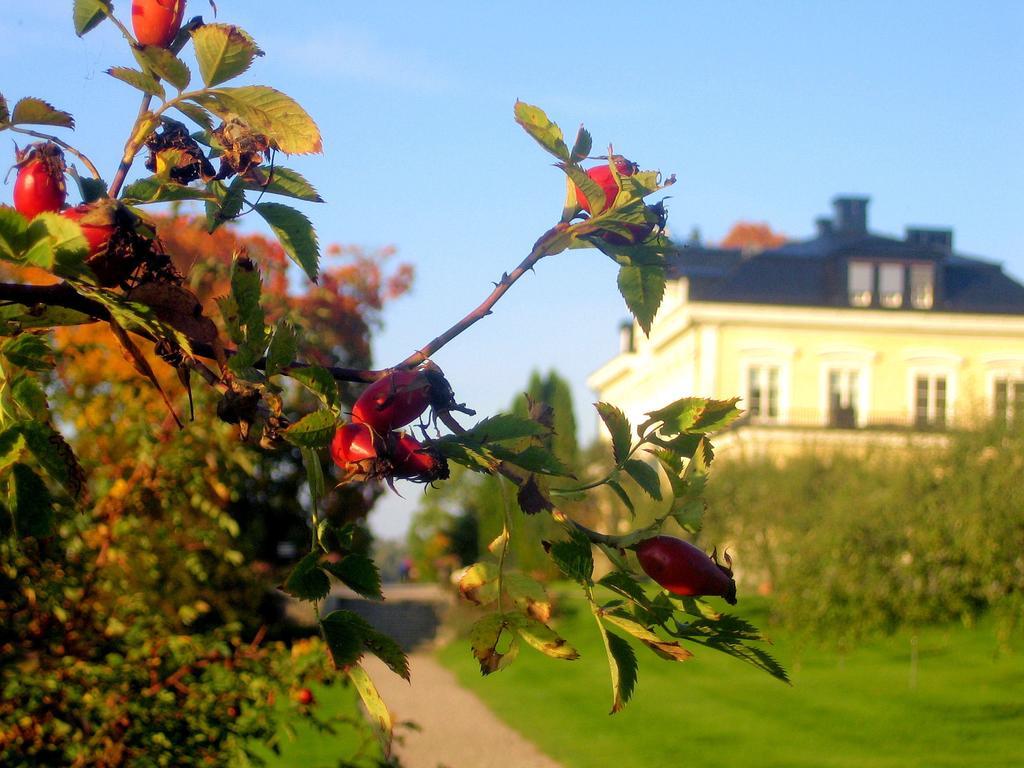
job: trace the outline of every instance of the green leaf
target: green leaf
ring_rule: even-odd
[[[53,520],[53,499],[43,480],[27,465],[16,462],[12,471],[12,502],[15,530],[20,537],[43,537],[51,532]]]
[[[498,445],[494,445],[490,447],[493,455],[502,461],[516,466],[528,472],[561,477],[572,477],[571,471],[547,449],[538,445],[532,445],[521,451],[515,452]]]
[[[132,51],[139,65],[148,73],[171,84],[180,92],[187,88],[191,80],[191,73],[187,65],[170,51],[161,47],[147,45],[140,49],[133,47]]]
[[[764,650],[747,645],[748,641],[765,641],[764,635],[746,620],[727,614],[720,614],[713,618],[707,616],[685,624],[677,624],[677,630],[671,634],[729,655],[766,672],[777,679],[787,684],[791,682],[785,669],[777,660]]]
[[[363,639],[364,647],[375,655],[396,674],[406,680],[410,680],[410,671],[407,656],[398,643],[392,638],[385,634],[378,631],[368,624],[364,622],[363,633]]]
[[[310,491],[314,507],[325,494],[325,480],[322,466],[319,455],[313,448],[305,447],[301,447],[300,452],[305,470]]]
[[[629,309],[646,335],[650,334],[651,325],[663,298],[666,283],[664,268],[659,266],[627,266],[621,266],[618,277],[618,288]]]
[[[297,102],[275,89],[264,86],[246,86],[242,87],[214,89],[206,93],[195,96],[194,101],[225,120],[236,117],[256,132],[265,135],[274,147],[287,154],[309,154],[322,152],[322,139],[314,121]]]
[[[20,426],[27,446],[39,464],[53,480],[62,486],[74,500],[81,499],[85,491],[85,473],[70,446],[60,433],[48,424],[37,422],[25,422]]]
[[[52,212],[45,212],[35,217],[29,226],[27,236],[32,245],[24,253],[25,262],[67,278],[80,278],[85,270],[84,261],[88,251],[88,244],[78,224]]]
[[[280,195],[311,202],[320,203],[324,202],[313,186],[299,172],[283,167],[276,166],[272,167],[260,167],[244,178],[240,177],[245,189]],[[257,174],[263,178],[262,183],[249,178],[253,174]]]
[[[694,397],[687,397],[676,401],[660,409],[647,413],[648,420],[639,428],[645,432],[652,426],[660,424],[659,432],[665,435],[688,434],[700,435],[721,429],[735,421],[743,412],[737,408],[738,398],[722,400]]]
[[[333,665],[338,669],[344,669],[357,663],[364,653],[363,636],[363,629],[366,625],[365,621],[350,611],[337,610],[331,613],[321,619],[321,625]]]
[[[10,121],[11,125],[29,124],[55,126],[73,129],[75,124],[72,116],[67,112],[59,110],[48,103],[38,98],[27,97],[20,100],[15,104]]]
[[[349,678],[356,690],[366,710],[375,731],[385,759],[390,758],[392,743],[393,725],[391,715],[372,680],[363,668],[358,665],[351,665],[346,671]]]
[[[575,536],[570,539],[551,542],[548,551],[552,559],[561,571],[570,578],[582,584],[590,584],[594,565],[591,545],[585,538]]]
[[[330,590],[330,581],[319,565],[319,552],[310,552],[297,563],[293,568],[282,587],[285,592],[301,600],[312,601],[318,601],[327,596]]]
[[[244,342],[238,351],[240,359],[237,364],[241,367],[253,364],[265,351],[268,339],[264,311],[261,304],[261,281],[260,274],[255,264],[246,257],[236,257],[232,263],[231,276],[232,297],[238,312],[238,324],[242,332]]]
[[[227,188],[221,181],[213,181],[208,184],[208,189],[213,195],[215,199],[207,202],[205,209],[207,220],[207,231],[211,234],[223,224],[238,217],[245,203],[245,196],[244,179],[236,176]]]
[[[202,128],[207,131],[212,131],[214,127],[213,121],[207,111],[201,107],[190,102],[185,101],[183,102],[178,102],[173,106],[176,109]]]
[[[622,709],[631,697],[636,684],[638,667],[634,651],[627,641],[617,635],[601,627],[608,659],[611,676],[613,696],[613,703],[610,713],[614,714]]]
[[[232,79],[248,70],[255,58],[264,54],[248,34],[236,26],[224,24],[207,24],[191,32],[192,41],[196,57],[204,83],[209,87],[217,85]]]
[[[0,473],[4,472],[9,467],[19,459],[25,447],[25,441],[22,433],[19,427],[17,425],[6,428],[0,435]]]
[[[592,146],[592,138],[590,133],[581,124],[578,130],[576,138],[569,159],[571,163],[578,163],[587,158],[591,152]]]
[[[112,10],[109,0],[74,0],[73,13],[74,26],[76,35],[81,37],[102,22]]]
[[[54,353],[47,336],[37,334],[23,333],[5,341],[0,347],[0,353],[12,364],[31,371],[39,372],[48,371],[54,367]]]
[[[339,563],[325,563],[324,568],[356,593],[364,597],[375,600],[383,600],[380,575],[376,565],[371,559],[363,555],[353,553],[345,556]]]
[[[75,180],[84,203],[91,203],[103,198],[107,197],[107,185],[103,180],[87,176],[81,176],[75,167],[71,166],[68,171]]]
[[[631,516],[635,516],[635,508],[629,496],[621,484],[614,480],[609,480],[606,484],[624,504],[630,512]]]
[[[297,353],[298,340],[295,328],[284,319],[277,323],[267,351],[265,373],[268,377],[278,373],[294,360]]]
[[[574,660],[580,657],[577,650],[568,644],[566,640],[545,624],[533,618],[527,618],[524,622],[517,627],[517,634],[530,645],[545,655],[555,659]]]
[[[662,495],[660,485],[660,478],[657,470],[645,462],[637,459],[630,459],[624,463],[623,468],[650,497],[657,501],[662,499]]]
[[[316,234],[308,218],[299,211],[279,203],[261,203],[254,208],[269,224],[289,257],[302,268],[313,282],[317,281],[320,254]]]
[[[743,412],[736,406],[740,398],[736,397],[728,400],[708,400],[703,410],[690,430],[694,432],[708,433],[717,431],[729,425],[741,416]]]
[[[663,639],[642,624],[618,612],[603,613],[602,618],[607,622],[625,631],[644,644],[659,656],[667,660],[684,661],[693,657],[692,653],[677,642]]]
[[[521,101],[517,101],[514,108],[515,121],[547,151],[562,161],[568,161],[570,156],[569,151],[565,144],[561,129],[553,122],[547,116],[540,108],[525,103]]]
[[[611,436],[613,449],[613,454],[616,464],[621,464],[628,455],[631,445],[631,429],[629,421],[622,411],[608,403],[600,402],[594,405],[608,430]]]
[[[157,79],[148,73],[126,67],[113,67],[105,71],[107,74],[145,93],[158,97],[162,100],[166,99],[166,92]]]
[[[294,368],[288,371],[288,376],[297,381],[319,398],[326,406],[337,413],[339,405],[339,396],[337,383],[331,373],[324,368],[317,366],[312,365],[300,368]]]
[[[598,584],[629,599],[645,606],[648,602],[643,586],[630,574],[624,571],[611,571],[599,580]]]
[[[561,164],[559,165],[568,177],[569,181],[583,193],[587,199],[591,210],[602,210],[606,204],[606,196],[603,188],[598,184],[585,172],[579,166],[571,164]]]
[[[124,188],[121,194],[121,200],[132,204],[139,204],[193,200],[209,201],[214,199],[214,195],[206,189],[184,185],[165,180],[157,176],[149,176],[135,181]]]
[[[551,429],[530,418],[511,414],[498,414],[482,420],[464,433],[463,437],[466,443],[475,443],[479,444],[548,435]]]
[[[323,409],[308,414],[287,428],[282,434],[284,438],[294,445],[305,447],[319,447],[327,445],[333,436],[337,425],[337,415],[329,409]]]
[[[508,666],[519,653],[514,628],[519,618],[508,614],[494,613],[483,617],[473,624],[469,634],[471,649],[480,666],[482,674],[487,675]]]

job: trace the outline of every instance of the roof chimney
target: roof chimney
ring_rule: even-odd
[[[838,196],[832,200],[835,212],[835,228],[841,234],[867,234],[867,206],[870,198],[861,197]]]
[[[815,224],[818,237],[826,237],[833,234],[833,221],[827,217],[819,217],[815,219]]]
[[[906,242],[912,245],[937,249],[950,254],[953,248],[953,229],[907,227],[906,232]]]

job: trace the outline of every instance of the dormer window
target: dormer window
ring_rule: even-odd
[[[848,271],[848,292],[850,305],[857,307],[869,307],[873,304],[874,284],[874,265],[870,262],[850,261]]]
[[[934,302],[934,266],[930,264],[913,264],[910,269],[910,304],[915,309],[931,309]]]
[[[904,289],[904,265],[899,263],[881,263],[879,267],[879,301],[881,306],[885,308],[898,308],[903,305]]]

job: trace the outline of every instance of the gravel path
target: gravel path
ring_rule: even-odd
[[[422,730],[398,728],[395,752],[405,768],[560,768],[559,764],[540,752],[538,748],[502,722],[473,694],[459,686],[453,674],[435,661],[427,650],[410,653],[412,680],[411,685],[395,675],[374,657],[365,657],[365,665],[397,722],[414,721]]]

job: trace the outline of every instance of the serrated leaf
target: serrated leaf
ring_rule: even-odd
[[[53,520],[53,499],[43,480],[27,465],[17,462],[12,469],[11,494],[15,530],[20,537],[43,537],[51,532]]]
[[[704,408],[691,429],[691,431],[705,433],[715,432],[729,425],[741,416],[743,412],[736,406],[740,398],[736,397],[728,400],[708,400]]]
[[[460,436],[461,441],[467,444],[479,444],[512,440],[528,437],[542,436],[550,433],[550,429],[530,418],[509,414],[498,414],[482,420]]]
[[[559,166],[565,173],[570,183],[580,190],[586,198],[591,210],[602,211],[607,203],[604,189],[598,184],[584,171],[579,166],[572,164],[560,164]]]
[[[592,138],[590,134],[581,123],[570,155],[570,162],[574,163],[578,163],[588,157],[592,148]]]
[[[469,638],[472,651],[480,666],[482,674],[487,675],[506,667],[513,661],[519,651],[514,631],[515,622],[519,618],[506,614],[496,613],[482,617],[471,628]]]
[[[110,0],[74,0],[73,13],[73,19],[76,36],[81,37],[102,22],[111,11]]]
[[[243,334],[244,343],[238,354],[245,357],[245,362],[238,365],[251,365],[263,354],[268,340],[265,322],[265,314],[261,304],[261,290],[262,286],[260,274],[255,264],[246,257],[237,257],[233,260],[231,272],[231,294],[238,312],[238,322]]]
[[[660,478],[657,470],[645,462],[637,459],[629,459],[624,463],[623,468],[636,483],[652,498],[657,501],[661,500],[662,496],[660,485]]]
[[[663,298],[666,283],[664,268],[659,266],[637,266],[625,265],[620,268],[617,281],[619,290],[631,312],[646,335],[650,334],[651,325]]]
[[[275,89],[264,86],[245,86],[234,88],[219,88],[194,97],[194,101],[225,120],[236,117],[256,132],[265,135],[274,147],[287,154],[309,154],[322,152],[322,139],[314,121],[297,102]]]
[[[214,195],[207,190],[200,187],[193,187],[172,182],[156,176],[150,176],[135,181],[125,187],[121,194],[121,199],[130,204],[138,204],[195,200],[209,201],[214,199]]]
[[[616,612],[603,614],[603,620],[625,631],[648,647],[659,656],[667,660],[684,661],[693,657],[692,653],[677,642],[663,639],[642,624],[626,616]]]
[[[82,276],[88,249],[88,244],[78,223],[52,212],[44,212],[35,217],[30,224],[24,242],[32,243],[23,253],[24,262],[39,267],[65,278],[78,278]]]
[[[75,167],[71,166],[68,171],[77,184],[83,203],[91,203],[107,196],[107,184],[101,179],[94,178],[90,176],[81,176]]]
[[[290,595],[301,600],[312,601],[318,601],[327,596],[330,590],[330,583],[328,577],[319,564],[319,552],[310,552],[305,556],[294,566],[281,588]]]
[[[631,445],[631,427],[627,418],[621,410],[607,403],[597,402],[595,407],[608,430],[612,440],[613,454],[616,464],[621,464],[628,455]]]
[[[345,556],[339,563],[325,563],[324,568],[356,593],[364,597],[375,600],[383,600],[380,574],[375,563],[369,558],[361,554],[353,553]]]
[[[178,102],[173,106],[175,108],[206,131],[212,131],[214,127],[213,121],[208,112],[203,108],[190,102]]]
[[[262,203],[255,206],[255,210],[267,221],[285,251],[292,260],[301,267],[313,282],[317,281],[320,253],[316,234],[309,219],[299,211],[278,203]]]
[[[4,341],[0,348],[0,352],[10,363],[28,370],[38,372],[48,371],[54,367],[54,353],[47,336],[36,334],[23,333]]]
[[[196,57],[204,83],[209,87],[217,85],[232,79],[248,70],[255,58],[264,54],[248,34],[236,26],[224,24],[206,24],[191,32],[192,41]]]
[[[312,412],[288,427],[282,434],[284,438],[294,445],[305,447],[319,447],[327,445],[333,436],[337,425],[337,416],[333,411],[326,409]]]
[[[636,684],[638,667],[635,655],[632,648],[627,641],[602,626],[602,632],[608,659],[612,685],[613,701],[610,713],[614,714],[622,709],[631,697]]]
[[[82,498],[85,491],[85,474],[71,447],[59,432],[48,424],[37,422],[22,422],[20,429],[28,448],[39,464],[51,478],[64,488],[71,498],[78,500]]]
[[[366,622],[350,611],[337,610],[321,618],[321,625],[333,665],[338,669],[345,669],[357,663],[364,653],[363,632]]]
[[[591,546],[586,540],[579,537],[575,537],[570,539],[551,542],[548,551],[552,559],[561,571],[570,578],[582,584],[590,583],[594,565]]]
[[[530,645],[542,653],[554,659],[573,660],[579,658],[579,652],[547,625],[533,618],[528,618],[515,629],[519,636]]]
[[[157,79],[148,73],[126,67],[117,66],[106,70],[107,74],[147,94],[166,99],[166,92]]]
[[[635,516],[635,508],[628,494],[621,485],[621,484],[614,480],[609,480],[606,484],[624,504],[627,508],[631,516]]]
[[[280,195],[310,202],[320,203],[324,202],[314,187],[297,171],[285,167],[276,166],[255,168],[241,180],[245,189]],[[259,176],[262,180],[254,180],[252,176]]]
[[[7,428],[2,432],[0,432],[0,473],[6,471],[8,467],[18,460],[26,446],[23,434],[19,426],[15,425]]]
[[[611,571],[599,580],[598,584],[642,605],[646,605],[648,601],[643,586],[630,574],[624,571]]]
[[[393,725],[391,715],[372,680],[363,668],[357,664],[348,668],[346,672],[360,698],[374,728],[385,759],[390,758],[392,743]]]
[[[207,223],[207,231],[212,234],[222,225],[227,222],[233,220],[239,216],[245,203],[245,190],[244,181],[241,176],[236,176],[228,186],[217,180],[210,182],[207,187],[215,199],[207,202],[205,208]]]
[[[492,602],[497,599],[497,586],[496,582],[497,568],[496,564],[485,562],[478,562],[466,569],[459,580],[458,589],[463,598],[478,605],[484,605]]]
[[[265,374],[269,377],[281,371],[294,360],[297,353],[298,339],[295,327],[283,320],[277,323],[267,351],[265,369]]]
[[[549,119],[543,110],[535,106],[527,104],[521,101],[516,101],[514,109],[515,121],[547,151],[562,161],[568,161],[570,154],[565,144],[561,129]]]
[[[339,405],[339,395],[336,381],[329,371],[319,366],[310,365],[305,367],[289,369],[288,376],[301,384],[315,395],[327,406],[336,412]]]
[[[140,375],[149,381],[161,397],[169,413],[180,428],[184,428],[175,411],[174,407],[146,357],[132,340],[128,333],[119,323],[116,318],[112,317],[108,325],[120,346],[124,357]]]
[[[15,105],[10,120],[10,125],[20,125],[24,124],[56,126],[73,129],[75,125],[74,120],[70,113],[57,109],[47,102],[37,98],[27,97],[19,100]]]
[[[499,445],[491,445],[491,452],[502,461],[516,466],[528,472],[561,477],[572,477],[571,471],[547,449],[538,445],[532,445],[521,451],[517,452],[505,448]]]
[[[407,656],[398,643],[391,637],[375,629],[367,623],[363,629],[363,639],[364,647],[375,655],[396,674],[406,680],[410,680],[410,671]]]
[[[141,48],[132,48],[133,53],[140,66],[148,73],[171,84],[180,92],[187,88],[191,80],[191,73],[187,65],[170,51],[161,47],[148,45]]]

